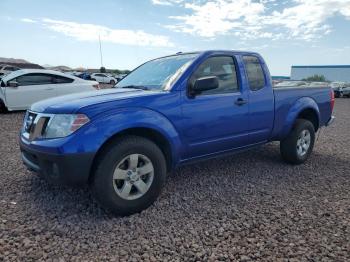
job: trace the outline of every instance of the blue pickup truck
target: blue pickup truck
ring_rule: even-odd
[[[141,211],[153,203],[159,195],[166,180],[167,173],[179,166],[188,163],[232,153],[254,147],[272,141],[280,141],[280,149],[282,157],[286,162],[293,164],[302,164],[312,152],[315,140],[315,134],[320,127],[329,125],[333,120],[334,95],[330,87],[317,87],[273,88],[268,68],[260,55],[252,52],[220,51],[206,51],[204,52],[182,53],[152,60],[141,65],[119,82],[113,89],[82,93],[45,100],[32,105],[26,114],[20,136],[20,144],[22,159],[26,167],[52,182],[73,185],[89,185],[94,195],[103,207],[118,215],[126,215]]]

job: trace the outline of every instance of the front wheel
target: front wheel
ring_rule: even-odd
[[[4,102],[0,99],[0,113],[4,113],[8,112],[8,111]]]
[[[115,85],[115,81],[113,80],[111,80],[110,83],[113,87]]]
[[[315,138],[315,132],[313,124],[309,121],[304,119],[297,119],[293,128],[291,132],[287,137],[287,138],[280,142],[280,151],[283,159],[287,162],[293,164],[300,164],[306,161],[313,149]]]
[[[141,137],[133,136],[127,136],[111,143],[102,153],[98,160],[91,187],[95,197],[102,206],[116,215],[129,215],[135,213],[140,212],[150,206],[158,197],[164,185],[166,178],[166,162],[163,154],[159,147],[149,140]]]

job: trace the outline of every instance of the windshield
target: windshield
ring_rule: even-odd
[[[183,55],[179,55],[166,57],[157,59],[147,62],[136,69],[129,74],[118,83],[115,87],[126,88],[137,88],[149,90],[169,90],[174,82],[175,82],[182,73],[192,62],[199,54],[185,54]]]

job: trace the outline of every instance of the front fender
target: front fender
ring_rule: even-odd
[[[124,108],[116,111],[115,110],[107,112],[92,119],[90,123],[77,132],[70,143],[66,143],[65,150],[70,152],[76,150],[78,141],[80,141],[80,148],[83,148],[83,152],[97,152],[106,141],[121,131],[132,128],[147,128],[155,130],[166,138],[171,147],[172,158],[174,164],[178,163],[181,153],[181,145],[182,145],[179,134],[171,122],[162,114],[156,111],[145,108]]]
[[[291,106],[286,115],[282,130],[281,131],[279,137],[283,139],[284,138],[289,134],[299,114],[303,111],[307,109],[312,109],[317,115],[318,120],[320,119],[320,115],[319,108],[315,100],[309,97],[303,97],[296,100],[292,106]]]

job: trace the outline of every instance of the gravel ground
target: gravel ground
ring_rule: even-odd
[[[181,168],[172,174],[160,198],[153,206],[139,214],[128,217],[116,218],[102,211],[93,199],[87,189],[73,189],[51,186],[26,170],[21,163],[17,142],[17,134],[22,122],[23,112],[0,115],[1,152],[0,159],[0,261],[15,261],[51,260],[58,261],[107,260],[123,261],[198,260],[234,260],[299,261],[303,260],[318,261],[350,261],[350,255],[350,99],[337,99],[335,109],[336,123],[322,132],[311,157],[306,164],[298,166],[287,165],[281,161],[278,144],[274,143],[233,156]]]

